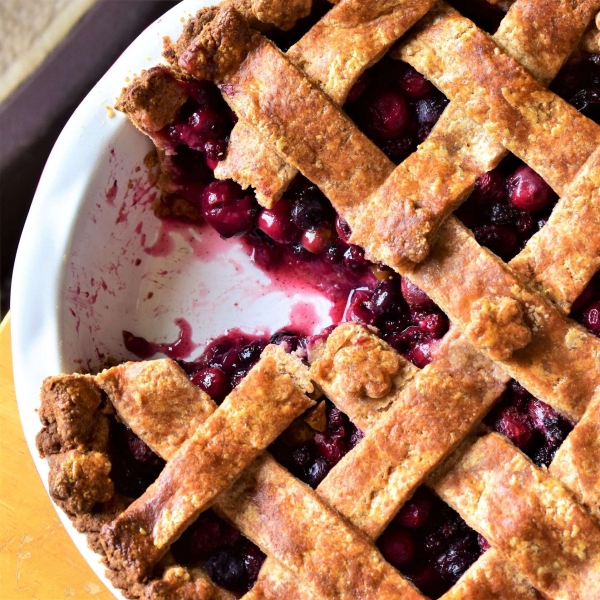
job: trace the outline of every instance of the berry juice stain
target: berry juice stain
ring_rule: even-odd
[[[143,360],[148,359],[161,352],[171,359],[183,359],[188,357],[200,345],[192,341],[192,327],[186,319],[179,318],[174,320],[179,329],[179,336],[174,342],[168,343],[160,343],[150,342],[143,337],[137,336],[126,330],[122,332],[124,344],[128,351]]]

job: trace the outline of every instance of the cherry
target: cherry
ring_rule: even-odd
[[[221,404],[231,390],[225,373],[219,367],[208,367],[195,373],[191,377],[191,381],[209,395],[217,404]]]
[[[333,432],[328,432],[324,434],[319,433],[315,435],[314,439],[318,453],[332,465],[336,465],[348,451],[347,435],[347,431],[345,427],[341,427]]]
[[[338,429],[343,426],[346,426],[349,422],[348,418],[338,407],[333,406],[330,410],[327,417],[327,425],[328,429],[332,431]]]
[[[260,229],[278,243],[285,244],[292,244],[296,242],[300,236],[300,231],[293,222],[291,218],[293,203],[287,199],[282,199],[274,205],[273,209],[264,209],[259,213],[257,224]]]
[[[300,343],[300,337],[296,334],[289,331],[284,330],[277,332],[271,336],[269,343],[274,344],[281,345],[286,352],[290,353],[295,351],[298,347]]]
[[[582,322],[585,327],[589,330],[596,335],[600,336],[600,300],[595,302],[586,308],[583,313],[583,317]]]
[[[368,112],[368,119],[369,127],[374,134],[383,138],[392,138],[401,135],[404,131],[410,120],[410,115],[408,107],[404,98],[400,93],[393,91],[387,91],[378,94],[372,102]]]
[[[387,529],[378,540],[377,544],[381,552],[388,562],[397,568],[400,568],[411,562],[415,556],[415,544],[411,534],[407,531],[403,529]]]
[[[254,224],[257,212],[256,200],[250,195],[245,195],[239,186],[232,181],[226,181],[214,181],[206,187],[202,195],[201,202],[202,213],[205,219],[222,237],[227,238],[240,236],[247,232]]]
[[[413,98],[419,98],[431,92],[435,89],[433,85],[412,67],[408,66],[401,75],[399,83],[403,90],[409,94]]]
[[[308,230],[303,232],[300,242],[303,248],[314,254],[322,254],[326,252],[330,245],[331,234],[331,230],[323,228],[324,229]]]
[[[429,297],[426,293],[411,282],[406,278],[401,278],[401,288],[402,294],[405,300],[410,307],[425,310],[433,309],[435,306],[434,302]]]
[[[486,205],[496,204],[506,199],[506,189],[504,186],[504,179],[498,168],[479,176],[475,182],[475,186],[469,198],[470,201],[482,205]]]
[[[556,199],[556,195],[547,183],[534,171],[525,164],[516,170],[513,174],[508,177],[507,182],[509,193],[509,200],[516,208],[532,213],[539,212],[549,208]]]
[[[348,242],[351,235],[351,229],[348,223],[340,215],[336,215],[335,228],[338,235],[343,242]]]
[[[491,548],[491,546],[487,539],[480,534],[478,534],[477,539],[478,545],[481,551],[482,552],[486,552],[487,550]]]
[[[237,364],[242,367],[250,368],[259,360],[262,353],[267,344],[262,340],[255,340],[242,348],[238,353],[238,357]]]
[[[242,555],[248,580],[249,588],[250,588],[257,578],[261,568],[266,558],[265,554],[263,554],[257,546],[251,542],[248,542],[242,553]]]
[[[416,528],[422,527],[429,517],[431,510],[431,502],[430,495],[422,490],[424,488],[419,488],[408,502],[403,506],[395,517],[394,522],[405,527]]]
[[[456,583],[462,574],[474,563],[478,556],[476,553],[466,550],[451,548],[437,559],[436,564],[437,569],[443,579],[451,584]]]
[[[153,466],[161,465],[162,461],[142,439],[137,436],[134,432],[128,428],[125,430],[127,443],[132,456],[136,461]]]
[[[527,417],[518,411],[515,407],[510,406],[500,407],[497,413],[496,418],[492,426],[494,430],[510,439],[518,448],[523,449],[527,448],[531,442],[532,438],[532,426]]]
[[[351,104],[355,103],[362,97],[368,86],[369,81],[369,77],[368,72],[364,72],[357,80],[350,90],[346,99],[346,103]]]

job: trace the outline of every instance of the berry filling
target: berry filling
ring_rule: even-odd
[[[335,465],[355,446],[360,442],[364,435],[349,419],[345,414],[332,404],[329,400],[325,400],[325,419],[312,419],[307,415],[296,420],[271,446],[270,450],[274,457],[293,474],[313,488],[317,487]]]
[[[596,336],[600,337],[600,271],[592,279],[579,297],[573,304],[570,316],[580,323]]]
[[[215,514],[211,509],[202,513],[198,518],[184,533],[179,540],[172,545],[171,550],[178,563],[185,565],[202,567],[216,584],[239,596],[251,589],[257,578],[261,567],[266,557],[257,546]]]
[[[600,125],[600,55],[594,54],[578,54],[567,61],[552,84],[550,89],[567,101],[583,114]]]
[[[538,466],[548,467],[561,444],[573,428],[573,424],[547,404],[535,398],[517,382],[512,380],[502,396],[487,416],[484,421],[491,429],[505,436],[531,459]]]
[[[114,483],[116,490],[123,495],[135,499],[141,496],[145,491],[157,478],[165,465],[165,461],[158,456],[138,437],[128,428],[114,418],[110,418],[110,453],[112,466],[110,476]]]
[[[399,164],[416,150],[417,145],[425,140],[442,113],[448,102],[445,96],[420,74],[405,63],[384,57],[381,61],[366,71],[358,80],[349,93],[344,109],[357,125],[395,164]]]
[[[469,527],[456,511],[451,508],[425,486],[421,486],[399,512],[377,541],[377,545],[387,561],[404,574],[421,592],[432,598],[438,598],[454,585],[463,574],[489,546],[484,538]]]
[[[557,200],[557,196],[540,176],[514,156],[509,154],[496,169],[484,174],[477,179],[474,190],[465,203],[456,210],[455,215],[468,227],[472,230],[478,242],[492,251],[505,261],[509,261],[523,249],[530,238],[545,225]]]
[[[448,3],[458,10],[464,16],[470,19],[480,28],[490,34],[494,34],[498,28],[506,13],[506,9],[499,5],[490,3],[488,0],[448,0]]]

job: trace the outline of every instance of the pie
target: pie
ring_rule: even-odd
[[[600,599],[600,34],[595,23],[599,0],[453,0],[343,0],[332,5],[316,0],[227,0],[190,18],[177,41],[165,40],[165,63],[143,72],[124,89],[116,105],[156,146],[148,162],[161,196],[154,207],[157,217],[201,223],[227,238],[237,238],[263,270],[292,270],[344,308],[324,332],[279,331],[268,337],[228,334],[211,342],[199,358],[189,362],[167,358],[124,362],[96,374],[61,375],[47,379],[42,386],[38,450],[50,461],[49,492],[105,561],[108,577],[127,597],[153,599],[418,599]],[[124,344],[135,353],[141,339],[124,332]]]

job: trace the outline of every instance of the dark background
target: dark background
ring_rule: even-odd
[[[2,318],[9,307],[10,284],[15,256],[22,229],[43,168],[56,139],[72,113],[89,91],[125,49],[145,28],[178,2],[163,0],[99,0],[74,28],[40,68],[13,93],[0,107],[0,274],[1,285],[0,292]]]

